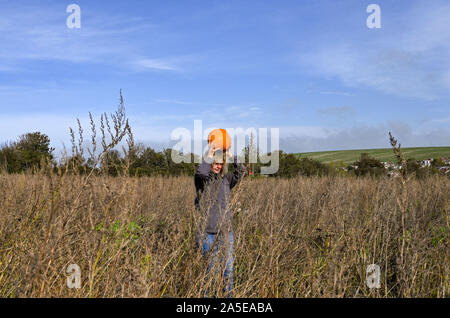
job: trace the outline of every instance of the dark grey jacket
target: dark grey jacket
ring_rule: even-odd
[[[197,196],[196,195],[195,204],[201,213],[206,213],[206,233],[211,233],[215,234],[222,230],[231,230],[231,213],[228,207],[230,195],[230,191],[238,182],[245,173],[246,170],[244,164],[237,164],[237,158],[235,155],[233,164],[235,169],[234,172],[225,174],[223,177],[219,174],[214,173],[211,169],[211,163],[204,161],[200,164],[195,175],[195,184]]]

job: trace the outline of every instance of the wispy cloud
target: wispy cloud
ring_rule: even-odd
[[[312,47],[310,51],[303,52],[299,55],[299,59],[304,67],[325,78],[336,78],[350,87],[368,87],[391,95],[426,100],[432,100],[447,94],[450,89],[450,83],[448,79],[450,67],[450,29],[447,24],[450,19],[450,4],[438,1],[436,5],[416,5],[412,8],[403,12],[402,16],[408,19],[396,19],[397,25],[390,25],[389,32],[381,31],[383,36],[378,36],[374,33],[363,38],[356,38],[343,39],[339,44],[335,44],[331,41],[319,47]]]
[[[445,117],[447,118],[441,118],[428,120],[427,122],[430,123],[450,123],[450,117]]]
[[[13,115],[3,114],[1,115],[3,123],[0,128],[1,143],[11,140],[15,140],[19,136],[25,133],[30,132],[39,131],[50,136],[53,146],[61,146],[61,142],[69,142],[69,127],[76,127],[76,118],[68,115],[61,115],[25,114],[19,114]],[[89,126],[89,118],[79,118],[84,126]]]
[[[207,102],[187,101],[187,100],[167,99],[154,99],[155,102],[159,103],[163,103],[181,105],[188,105],[199,106],[218,107],[229,107],[230,105],[229,104],[210,102],[212,103]]]
[[[319,114],[329,116],[339,116],[337,117],[346,116],[352,116],[356,114],[356,112],[354,108],[350,106],[332,106],[334,107],[319,108],[318,111]]]
[[[332,95],[345,96],[349,97],[354,96],[356,96],[356,94],[344,92],[332,91],[323,91],[319,92],[319,94],[324,95]]]
[[[402,147],[441,146],[449,146],[450,135],[450,131],[443,129],[413,129],[409,124],[402,122],[389,123],[373,125],[362,125],[338,129],[328,129],[324,127],[297,127],[289,134],[283,133],[286,128],[280,127],[280,148],[289,152],[305,152],[335,150],[360,149],[389,148],[388,133],[390,130],[401,143]]]
[[[38,86],[34,87],[29,85],[25,86],[25,85],[20,86],[18,85],[0,85],[0,94],[31,94],[55,92],[59,90],[59,88],[58,88],[53,85],[49,83],[48,82],[46,87],[45,87],[42,82],[40,86]]]
[[[41,60],[63,61],[77,63],[96,63],[122,65],[122,62],[128,60],[139,51],[139,45],[128,40],[130,35],[137,31],[148,30],[154,26],[136,17],[121,18],[112,16],[106,16],[100,12],[95,12],[95,19],[90,19],[90,23],[82,23],[81,29],[70,29],[65,25],[64,14],[51,7],[43,8],[39,6],[23,6],[25,7],[6,8],[0,12],[2,35],[2,44],[0,48],[0,71],[12,71],[25,68],[20,64]],[[90,12],[83,12],[82,18],[89,20]]]
[[[249,105],[240,105],[238,106],[232,106],[225,108],[225,111],[223,115],[227,118],[252,119],[255,119],[259,117],[259,116],[263,114],[263,112],[260,107]]]
[[[158,103],[163,103],[181,105],[205,106],[211,107],[215,107],[224,109],[228,112],[231,113],[235,111],[242,110],[249,110],[255,112],[261,109],[254,104],[231,104],[211,102],[204,102],[192,101],[173,99],[168,99],[161,98],[153,100]]]
[[[145,58],[143,59],[139,59],[133,62],[134,65],[141,70],[161,70],[176,71],[180,71],[181,69],[177,60],[169,58],[165,59],[151,59]]]

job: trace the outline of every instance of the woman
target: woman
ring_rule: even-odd
[[[201,249],[203,256],[211,256],[208,265],[208,273],[218,261],[218,252],[223,249],[227,259],[224,272],[224,285],[223,292],[231,297],[231,289],[233,281],[233,246],[232,215],[229,206],[230,191],[238,182],[243,176],[246,170],[244,164],[237,164],[237,157],[234,157],[234,172],[230,173],[225,173],[226,167],[226,159],[231,159],[233,156],[230,150],[226,151],[226,156],[222,151],[211,145],[206,159],[200,165],[195,175],[195,183],[197,195],[195,200],[195,204],[198,210],[206,215],[206,222],[204,230],[199,233],[198,244]]]

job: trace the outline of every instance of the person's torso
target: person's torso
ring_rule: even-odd
[[[196,201],[197,208],[206,214],[207,221],[206,228],[206,232],[218,232],[222,224],[228,224],[231,219],[231,214],[228,207],[230,195],[230,184],[227,178],[217,175],[211,175],[212,178],[203,185],[203,189],[198,189]]]

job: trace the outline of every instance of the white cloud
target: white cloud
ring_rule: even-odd
[[[69,127],[77,127],[76,117],[74,117],[63,115],[49,115],[35,114],[7,115],[1,114],[2,124],[0,127],[0,136],[2,143],[10,140],[14,140],[19,136],[25,133],[38,131],[46,134],[50,137],[53,146],[60,147],[62,142],[68,143],[70,141],[69,136]],[[79,118],[83,126],[87,127],[89,126],[89,122],[88,118]]]
[[[447,24],[450,19],[450,4],[442,2],[438,5],[428,4],[403,11],[402,17],[391,17],[396,24],[391,22],[389,31],[383,29],[382,37],[374,34],[355,40],[340,39],[340,44],[335,44],[331,41],[327,44],[320,47],[313,47],[308,51],[299,55],[300,63],[314,73],[326,78],[336,78],[349,87],[368,87],[391,95],[426,100],[432,100],[448,94],[450,87],[448,76],[450,69],[450,29]]]
[[[298,127],[297,133],[287,135],[281,133],[285,130],[280,127],[280,148],[288,152],[306,152],[336,150],[361,149],[386,148],[390,148],[388,133],[390,131],[403,147],[421,147],[444,146],[450,146],[450,131],[447,129],[439,129],[435,128],[416,130],[410,125],[403,122],[391,122],[389,123],[374,125],[363,125],[347,128],[330,130],[318,127],[314,129],[308,129],[304,127]]]
[[[419,129],[402,121],[394,121],[372,125],[362,125],[346,128],[332,128],[321,126],[282,126],[265,128],[279,128],[280,136],[280,149],[289,152],[303,152],[333,150],[383,148],[389,147],[388,136],[390,130],[404,147],[413,147],[450,146],[450,131],[445,128],[428,127]],[[69,126],[77,132],[77,126],[76,117],[60,115],[25,114],[20,115],[2,115],[2,124],[0,128],[0,144],[15,139],[24,133],[38,131],[46,134],[50,137],[52,146],[56,148],[57,153],[61,152],[63,142],[69,150],[70,148]],[[177,119],[181,125],[193,133],[193,120],[201,118],[194,115],[186,121],[185,116],[172,115],[162,116],[130,116],[130,123],[136,142],[142,142],[149,146],[162,148],[171,146],[170,136],[173,129],[177,127]],[[241,128],[246,129],[253,125],[240,125],[237,121],[230,127],[230,121],[224,122],[215,122],[211,119],[203,121],[203,129],[210,127]],[[87,143],[90,141],[89,118],[85,116],[80,118],[85,134],[84,138]],[[444,119],[449,122],[449,117]],[[252,126],[256,128],[261,126]]]
[[[280,130],[280,138],[290,139],[291,138],[326,138],[336,132],[336,129],[329,128],[320,126],[284,126],[282,127],[278,127]]]
[[[25,85],[0,85],[0,94],[4,95],[5,94],[13,94],[18,95],[29,94],[33,94],[53,92],[57,92],[60,88],[58,88],[52,83],[47,83],[38,83],[42,85],[41,87],[33,87]]]
[[[265,112],[262,109],[254,104],[240,103],[242,104],[231,104],[200,102],[172,99],[154,99],[154,102],[178,105],[189,105],[194,107],[199,106],[205,106],[199,111],[194,111],[190,108],[188,114],[182,114],[176,115],[182,117],[185,119],[193,119],[191,118],[206,120],[217,120],[218,117],[226,118],[226,120],[237,122],[236,120],[249,118],[250,119],[256,119]]]
[[[76,138],[78,138],[78,131],[77,116],[44,114],[19,114],[15,115],[1,114],[2,122],[0,129],[0,145],[9,141],[17,140],[18,137],[25,133],[38,131],[49,136],[51,142],[51,146],[56,148],[55,152],[58,156],[63,149],[63,143],[69,151],[71,146],[69,127],[74,129]],[[144,142],[149,145],[169,145],[170,134],[174,127],[173,122],[177,119],[176,116],[167,116],[163,118],[156,116],[145,117],[129,116],[130,124],[136,141]],[[79,117],[84,133],[85,144],[88,145],[91,139],[90,120],[87,116]],[[99,126],[98,118],[94,116],[98,130]],[[99,130],[96,135],[100,135]],[[172,125],[168,125],[169,121]]]
[[[353,107],[347,106],[335,106],[333,107],[319,108],[318,111],[319,114],[327,116],[346,117],[355,115],[356,113],[355,109]]]
[[[433,119],[426,122],[430,123],[450,123],[450,117],[446,117],[445,118],[441,118]]]
[[[176,64],[178,64],[176,60],[172,59],[151,59],[146,58],[142,59],[139,59],[133,62],[133,64],[142,70],[149,69],[159,70],[180,71],[180,67]]]
[[[356,96],[356,94],[344,92],[332,91],[322,91],[320,92],[319,93],[319,94],[326,95],[332,95],[345,96],[349,97]]]
[[[14,8],[2,8],[0,16],[2,35],[2,44],[0,48],[0,71],[13,71],[19,69],[27,69],[20,65],[29,61],[42,60],[52,60],[79,63],[93,62],[98,63],[120,65],[125,61],[130,60],[139,49],[137,44],[129,41],[129,36],[134,32],[148,29],[154,26],[136,17],[132,17],[124,19],[96,12],[82,11],[82,22],[85,18],[90,23],[82,23],[81,29],[70,29],[66,26],[63,13],[52,7],[41,8],[40,6],[14,6]],[[89,19],[91,14],[95,14],[95,19]]]

